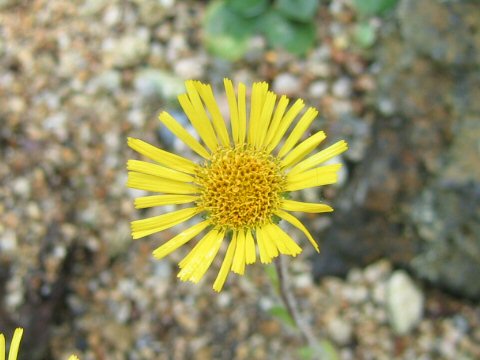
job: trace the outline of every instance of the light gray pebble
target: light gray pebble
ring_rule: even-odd
[[[399,334],[406,334],[412,330],[422,318],[424,302],[424,298],[423,294],[406,272],[399,270],[394,272],[388,281],[386,295],[387,293],[386,303],[389,321],[394,331]]]
[[[299,79],[295,76],[291,74],[287,73],[283,73],[278,75],[273,82],[273,86],[272,87],[274,92],[278,94],[290,96],[294,96],[294,95],[299,93],[301,89],[301,83]]]
[[[10,254],[14,252],[17,248],[17,236],[15,232],[9,229],[3,230],[0,226],[0,232],[4,232],[3,233],[0,237],[0,252],[3,254]]]
[[[104,61],[108,67],[108,65],[123,68],[138,65],[145,59],[149,52],[149,44],[150,36],[147,29],[139,29],[136,34],[130,34],[118,39],[107,39],[104,43]]]
[[[327,323],[327,329],[328,333],[332,339],[339,345],[346,345],[351,341],[353,332],[352,324],[348,321],[344,320],[340,317],[335,317],[330,319]]]
[[[141,97],[150,98],[155,98],[159,97],[165,100],[175,100],[177,96],[185,91],[183,80],[173,74],[165,71],[152,68],[146,68],[140,70],[135,74],[134,87]]]
[[[346,77],[341,77],[333,83],[332,90],[333,94],[338,97],[343,98],[347,98],[351,96],[352,88],[352,80]]]
[[[325,81],[315,81],[310,84],[308,91],[310,96],[317,98],[320,98],[326,94],[327,94],[328,90],[328,83]]]
[[[175,74],[181,78],[186,80],[193,79],[199,79],[203,77],[206,63],[205,57],[201,56],[193,57],[179,59],[174,65],[174,70]]]

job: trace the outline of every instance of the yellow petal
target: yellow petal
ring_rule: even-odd
[[[310,169],[319,165],[324,162],[329,160],[334,157],[340,154],[348,149],[347,143],[343,140],[341,140],[321,151],[311,156],[297,164],[290,170],[289,174],[291,175],[300,173]]]
[[[190,121],[192,125],[195,129],[203,141],[210,150],[212,152],[216,150],[218,146],[218,142],[212,125],[206,113],[201,105],[201,111],[197,111],[195,107],[190,100],[189,96],[187,94],[183,94],[178,97],[179,102]],[[197,101],[201,104],[199,97]]]
[[[264,146],[268,146],[277,132],[278,127],[279,127],[287,106],[289,102],[289,100],[284,94],[280,99],[275,109],[274,115],[267,132],[264,142]]]
[[[274,224],[268,224],[263,227],[264,233],[270,241],[274,243],[276,247],[281,254],[285,254],[290,255],[290,252],[283,240],[283,239],[279,238],[277,233],[275,230],[276,225]]]
[[[244,274],[245,268],[245,235],[243,231],[234,231],[233,236],[236,241],[236,247],[232,266],[231,270],[236,273],[242,275]]]
[[[190,277],[190,280],[195,283],[198,283],[203,276],[211,265],[220,248],[224,238],[225,234],[225,230],[219,230],[216,235],[212,244],[212,245],[205,254],[201,263],[196,267],[194,271]]]
[[[341,166],[341,164],[334,164],[330,165],[327,165],[297,174],[292,175],[287,173],[287,180],[286,191],[293,191],[319,186],[336,183],[338,178],[337,173]]]
[[[234,253],[236,248],[236,238],[232,238],[232,240],[229,245],[223,262],[222,263],[220,270],[215,281],[213,285],[213,289],[217,292],[221,291],[226,280],[232,264],[233,260]]]
[[[315,118],[318,114],[318,111],[314,108],[308,108],[306,112],[302,116],[286,140],[284,144],[280,150],[278,154],[279,158],[285,156],[296,144],[299,140],[305,133],[305,132]]]
[[[10,360],[16,360],[18,356],[18,354],[20,343],[23,333],[23,329],[21,328],[16,328],[14,332],[13,338],[10,347],[8,358]]]
[[[193,248],[178,264],[180,268],[181,269],[182,269],[188,265],[193,259],[201,255],[201,251],[202,249],[212,236],[216,230],[216,228],[213,228],[207,232],[197,243]]]
[[[191,174],[195,174],[197,167],[195,163],[190,160],[163,150],[156,147],[139,139],[132,138],[128,137],[128,146],[139,153],[161,164],[173,169]]]
[[[295,217],[292,215],[282,210],[278,210],[275,212],[275,216],[276,215],[288,222],[302,231],[311,243],[317,252],[319,252],[319,248],[318,245],[304,225]]]
[[[133,239],[137,239],[154,233],[159,232],[174,226],[185,221],[186,221],[197,214],[201,211],[196,207],[179,210],[164,214],[144,219],[134,221],[131,223],[132,233]]]
[[[240,144],[239,135],[239,118],[237,102],[235,95],[235,91],[231,80],[224,78],[224,84],[228,102],[230,110],[230,120],[231,124],[232,136],[234,144]]]
[[[313,135],[308,138],[293,149],[282,161],[282,168],[290,167],[291,165],[296,163],[302,159],[320,144],[326,137],[325,133],[323,131],[319,131]]]
[[[315,213],[332,212],[333,208],[325,204],[313,203],[302,202],[290,200],[283,200],[281,205],[281,209],[289,211],[298,211],[302,212]]]
[[[214,240],[218,231],[215,227],[205,235],[200,240],[186,256],[179,262],[179,266],[181,270],[177,275],[180,279],[184,281],[188,280],[195,269],[201,262],[206,251],[211,247]]]
[[[272,232],[276,235],[275,237],[277,240],[282,242],[288,250],[287,254],[292,256],[294,257],[301,253],[303,251],[302,250],[294,240],[278,226],[274,224],[273,225]]]
[[[243,83],[239,83],[238,88],[238,102],[239,124],[239,144],[245,143],[246,137],[247,122],[246,121],[246,87]]]
[[[196,236],[200,233],[207,227],[210,225],[210,221],[205,220],[183,231],[153,251],[153,256],[158,259],[161,259],[185,244]]]
[[[164,178],[182,182],[193,182],[194,178],[190,175],[159,165],[143,161],[135,160],[128,160],[127,165],[127,170],[132,171],[148,174]]]
[[[271,152],[278,144],[284,135],[295,118],[300,112],[304,108],[304,103],[302,99],[297,99],[296,101],[290,108],[285,115],[280,121],[278,128],[269,144],[266,148],[267,152]]]
[[[267,225],[259,227],[260,234],[263,239],[264,243],[264,246],[267,252],[269,257],[274,258],[278,256],[278,250],[276,242],[268,236],[268,232],[264,229],[269,225]]]
[[[256,139],[260,125],[260,119],[262,108],[264,104],[264,100],[268,89],[268,84],[264,82],[258,82],[253,84],[252,89],[251,102],[249,124],[248,143],[253,145],[256,143]]]
[[[194,82],[195,87],[206,106],[212,117],[212,121],[218,137],[223,145],[223,146],[228,147],[230,144],[228,133],[223,117],[219,109],[212,90],[211,86],[207,84],[203,84],[198,81]]]
[[[207,234],[196,246],[197,250],[193,249],[194,255],[189,258],[177,276],[183,281],[189,280],[196,283],[202,278],[206,271],[210,266],[220,247],[225,234],[225,230],[218,229],[214,229]]]
[[[252,264],[256,262],[256,252],[254,240],[253,236],[250,230],[246,230],[245,236],[245,240],[246,246],[245,244],[246,260],[246,264]]]
[[[259,125],[256,140],[256,144],[257,148],[263,147],[265,141],[267,130],[269,127],[272,115],[276,100],[276,95],[272,92],[268,92],[266,96],[265,102],[262,109],[261,115],[259,121]]]
[[[174,195],[157,195],[141,197],[135,199],[135,208],[140,209],[153,207],[167,205],[179,204],[183,204],[195,201],[198,199],[198,196],[190,195],[186,195],[176,194]]]
[[[167,112],[164,111],[159,114],[159,120],[177,137],[181,140],[187,145],[195,152],[199,155],[206,159],[210,159],[210,154],[194,137]]]
[[[73,354],[69,356],[68,360],[79,360],[79,359],[75,354],[74,356]]]
[[[274,257],[278,257],[278,251],[275,244],[271,241],[265,231],[263,226],[256,228],[256,233],[257,241],[259,245],[260,259],[262,263],[270,263]]]
[[[174,194],[193,194],[198,193],[198,188],[194,185],[190,183],[187,183],[166,179],[156,176],[135,172],[128,172],[127,186],[131,188],[155,192],[160,192]]]
[[[5,360],[5,358],[6,344],[4,335],[1,332],[0,335],[0,360]]]

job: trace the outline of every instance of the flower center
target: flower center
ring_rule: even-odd
[[[212,159],[201,167],[196,175],[196,182],[200,187],[201,195],[196,205],[206,211],[213,224],[217,226],[224,226],[230,229],[252,228],[270,221],[275,210],[279,208],[282,194],[285,186],[285,177],[282,173],[279,162],[274,158],[263,151],[256,150],[246,146],[239,146],[232,149],[219,149],[213,154]]]

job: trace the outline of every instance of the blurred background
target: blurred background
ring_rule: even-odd
[[[128,135],[188,156],[185,148],[160,127],[155,114],[163,108],[184,122],[176,100],[186,78],[213,83],[221,109],[228,109],[221,82],[225,76],[239,82],[268,81],[275,92],[302,99],[321,111],[311,130],[324,129],[328,136],[327,145],[343,138],[351,147],[340,161],[345,164],[339,184],[304,193],[304,200],[322,200],[336,207],[333,214],[301,217],[320,243],[322,251],[318,256],[299,234],[298,239],[306,250],[289,264],[291,283],[301,308],[319,338],[324,338],[333,359],[480,359],[480,2],[472,0],[223,0],[219,1],[131,0],[0,0],[0,329],[10,341],[15,326],[26,328],[19,359],[65,359],[72,351],[84,359],[313,359],[296,330],[285,321],[263,265],[250,266],[245,277],[231,275],[222,294],[210,290],[219,262],[198,286],[176,280],[177,264],[187,249],[183,249],[161,261],[154,261],[150,252],[182,227],[132,242],[128,222],[160,212],[158,208],[141,213],[133,208],[133,198],[142,194],[126,188],[125,160],[137,156],[125,146]]]

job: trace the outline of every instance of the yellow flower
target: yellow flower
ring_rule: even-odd
[[[137,239],[172,227],[200,214],[204,219],[178,234],[154,251],[153,255],[160,260],[204,231],[206,232],[180,264],[179,279],[198,282],[210,266],[221,246],[224,238],[228,238],[228,247],[218,275],[213,285],[215,291],[221,291],[230,270],[243,275],[246,265],[256,262],[256,242],[261,263],[268,263],[280,254],[297,256],[302,250],[295,241],[277,225],[281,218],[302,231],[318,252],[318,245],[305,227],[290,211],[318,213],[334,211],[326,204],[300,202],[289,199],[288,193],[298,190],[335,183],[340,164],[318,166],[347,149],[346,141],[340,141],[323,150],[307,157],[327,136],[321,130],[302,141],[303,136],[318,113],[316,109],[310,108],[303,112],[296,124],[292,125],[305,106],[300,98],[288,108],[289,100],[286,96],[277,97],[264,82],[253,84],[247,120],[246,88],[244,84],[239,84],[236,95],[231,81],[225,78],[224,83],[230,111],[230,132],[213,95],[211,86],[195,81],[186,81],[187,93],[179,96],[179,102],[199,137],[195,138],[166,111],[159,115],[160,122],[204,160],[199,163],[160,149],[138,139],[128,138],[128,145],[134,150],[157,163],[129,159],[127,166],[129,173],[127,185],[132,188],[157,192],[162,194],[137,198],[134,205],[139,209],[165,205],[192,204],[175,211],[132,222],[132,237]]]
[[[13,337],[8,355],[8,360],[16,360],[18,355],[19,347],[20,343],[23,333],[23,328],[16,328]],[[4,335],[0,332],[0,360],[5,360],[6,344]],[[77,356],[71,355],[67,360],[79,360]]]

